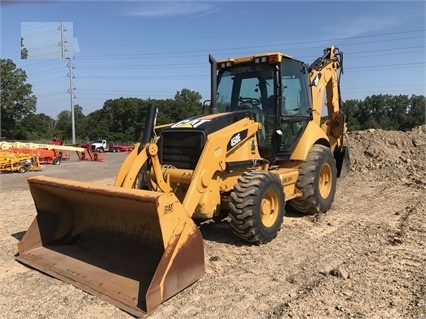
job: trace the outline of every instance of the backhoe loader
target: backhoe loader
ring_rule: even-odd
[[[19,244],[17,260],[78,287],[114,304],[135,316],[143,316],[151,312],[164,301],[198,280],[205,271],[203,239],[196,222],[214,219],[224,213],[228,215],[232,231],[249,244],[263,244],[275,239],[282,225],[286,202],[299,212],[310,214],[328,211],[334,200],[337,176],[344,177],[349,171],[349,154],[345,142],[345,117],[340,108],[340,76],[342,72],[343,53],[333,46],[325,49],[323,55],[310,65],[276,52],[217,61],[209,55],[211,70],[211,97],[206,114],[161,127],[156,126],[157,109],[153,106],[148,109],[142,140],[126,158],[117,174],[114,185],[110,186],[39,176],[28,179],[37,212],[36,217]],[[324,100],[326,105],[327,120],[321,124]]]

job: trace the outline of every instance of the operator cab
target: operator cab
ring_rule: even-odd
[[[217,94],[217,112],[230,112],[242,110],[250,111],[263,126],[258,134],[259,148],[262,156],[273,162],[280,160],[288,160],[298,140],[311,117],[311,97],[308,89],[309,85],[308,68],[304,63],[279,53],[274,53],[237,59],[230,59],[218,63]]]

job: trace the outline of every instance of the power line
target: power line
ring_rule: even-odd
[[[82,55],[78,58],[84,58],[93,57],[97,58],[104,57],[121,57],[144,56],[148,56],[155,55],[153,56],[166,55],[171,55],[187,53],[195,53],[215,51],[223,51],[247,49],[260,48],[282,46],[287,46],[305,44],[319,43],[336,41],[341,40],[375,37],[389,35],[399,35],[403,34],[421,32],[425,32],[426,30],[422,29],[423,30],[413,30],[394,32],[377,34],[360,36],[349,37],[343,38],[337,38],[325,40],[305,41],[300,41],[288,43],[281,43],[265,45],[253,45],[241,47],[227,48],[222,48],[211,50],[197,50],[183,51],[167,52],[168,53],[161,52],[145,53],[127,54],[113,55],[91,56],[87,56]],[[424,37],[419,37],[409,38],[405,37],[404,39],[410,39],[425,38]],[[395,39],[389,39],[388,41],[395,41]],[[371,43],[370,41],[366,43]]]
[[[79,64],[80,67],[86,69],[106,69],[104,68],[113,69],[169,69],[187,69],[189,66],[191,69],[198,68],[205,68],[207,63],[179,63],[177,66],[176,63],[166,64],[146,64],[140,65],[136,64],[128,65],[113,65],[109,64],[85,65]],[[367,53],[376,52],[379,54],[369,54],[368,53],[367,57],[380,56],[388,56],[401,54],[396,52],[382,53],[377,52],[394,51],[399,50],[404,50],[404,54],[424,52],[424,50],[419,51],[407,51],[410,49],[423,48],[420,46],[415,47],[403,47],[387,49],[383,49],[368,51],[349,52],[345,52],[345,55],[349,55],[353,58],[363,58],[367,56],[358,56],[356,55]],[[314,55],[309,57],[314,58]]]
[[[83,80],[110,81],[124,82],[123,79],[134,80],[140,79],[159,80],[164,81],[180,79],[183,86],[193,80],[202,80],[210,78],[207,63],[158,63],[152,64],[146,63],[129,65],[133,60],[140,59],[147,60],[153,58],[158,58],[157,53],[138,53],[122,55],[106,55],[96,56],[96,62],[91,63],[89,56],[78,56],[74,63],[79,66],[79,70],[83,71],[94,70],[114,71],[106,74],[80,74],[78,78]],[[394,59],[397,63],[386,63],[376,64],[371,60],[355,66],[351,65],[345,68],[349,73],[364,72],[363,76],[368,76],[377,69],[386,70],[403,70],[416,68],[424,71],[425,61],[407,59],[409,54],[424,52],[424,46],[412,45],[408,47],[404,45],[406,40],[419,39],[424,40],[424,36],[415,36],[415,32],[423,32],[426,30],[412,30],[347,38],[341,38],[350,41],[360,38],[363,40],[374,39],[374,41],[358,41],[345,44],[345,56],[350,56],[351,60],[358,58],[403,55],[403,59],[399,58]],[[175,96],[176,90],[149,91],[145,90],[99,90],[81,89],[81,101],[97,101],[116,95],[130,95],[156,97]],[[344,86],[346,95],[352,95],[362,93],[371,93],[383,91],[389,92],[404,93],[404,89],[409,88],[412,93],[424,94],[424,85],[414,84],[409,85],[404,83],[400,85],[387,85],[370,87],[350,87]],[[45,75],[57,75],[59,69],[55,63],[44,63],[38,62],[31,66],[27,66],[33,71],[32,76],[39,77]],[[191,57],[198,57],[200,52],[211,52],[211,50],[191,50],[193,51],[169,52],[161,53],[161,60],[182,59],[186,56],[175,56],[181,53]],[[350,48],[359,45],[370,43],[384,43],[392,41],[392,45],[382,45],[378,50],[361,50],[357,48],[351,52]],[[205,72],[186,74],[182,73],[175,75],[170,72],[165,73],[162,71],[169,71],[187,69],[193,70],[203,68]],[[153,74],[139,73],[132,72],[128,75],[117,74],[117,70],[123,70],[123,72],[145,70],[153,69],[160,72]],[[312,44],[316,42],[321,43],[330,40],[318,40],[313,42],[295,42],[290,45]],[[49,79],[34,82],[40,85],[56,82]],[[410,37],[399,37],[391,39],[385,38],[396,35],[414,35]],[[316,48],[320,46],[307,46],[303,48],[299,48],[291,50],[305,50],[309,48]],[[268,47],[273,45],[250,46],[251,49]],[[227,51],[234,50],[241,50],[248,47],[222,49]],[[53,94],[49,96],[40,95],[41,98],[55,98]],[[211,92],[198,91],[205,96]],[[128,63],[121,62],[122,59],[129,60]],[[107,63],[102,61],[111,57]],[[318,55],[309,57],[315,59]],[[362,48],[370,48],[368,45]]]

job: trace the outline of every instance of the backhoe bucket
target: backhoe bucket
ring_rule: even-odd
[[[203,239],[199,230],[175,195],[136,189],[129,189],[51,178],[40,176],[29,179],[30,190],[35,203],[37,215],[18,246],[19,253],[16,259],[21,262],[62,280],[103,299],[138,317],[144,316],[164,301],[190,285],[200,278],[205,272]]]
[[[349,148],[346,146],[342,146],[340,147],[335,149],[334,153],[334,157],[336,161],[337,175],[337,176],[342,178],[348,175],[350,171],[350,163]]]

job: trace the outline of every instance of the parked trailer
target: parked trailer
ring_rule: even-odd
[[[109,146],[109,151],[112,152],[131,152],[133,150],[134,146],[130,146],[118,144],[113,144]]]

